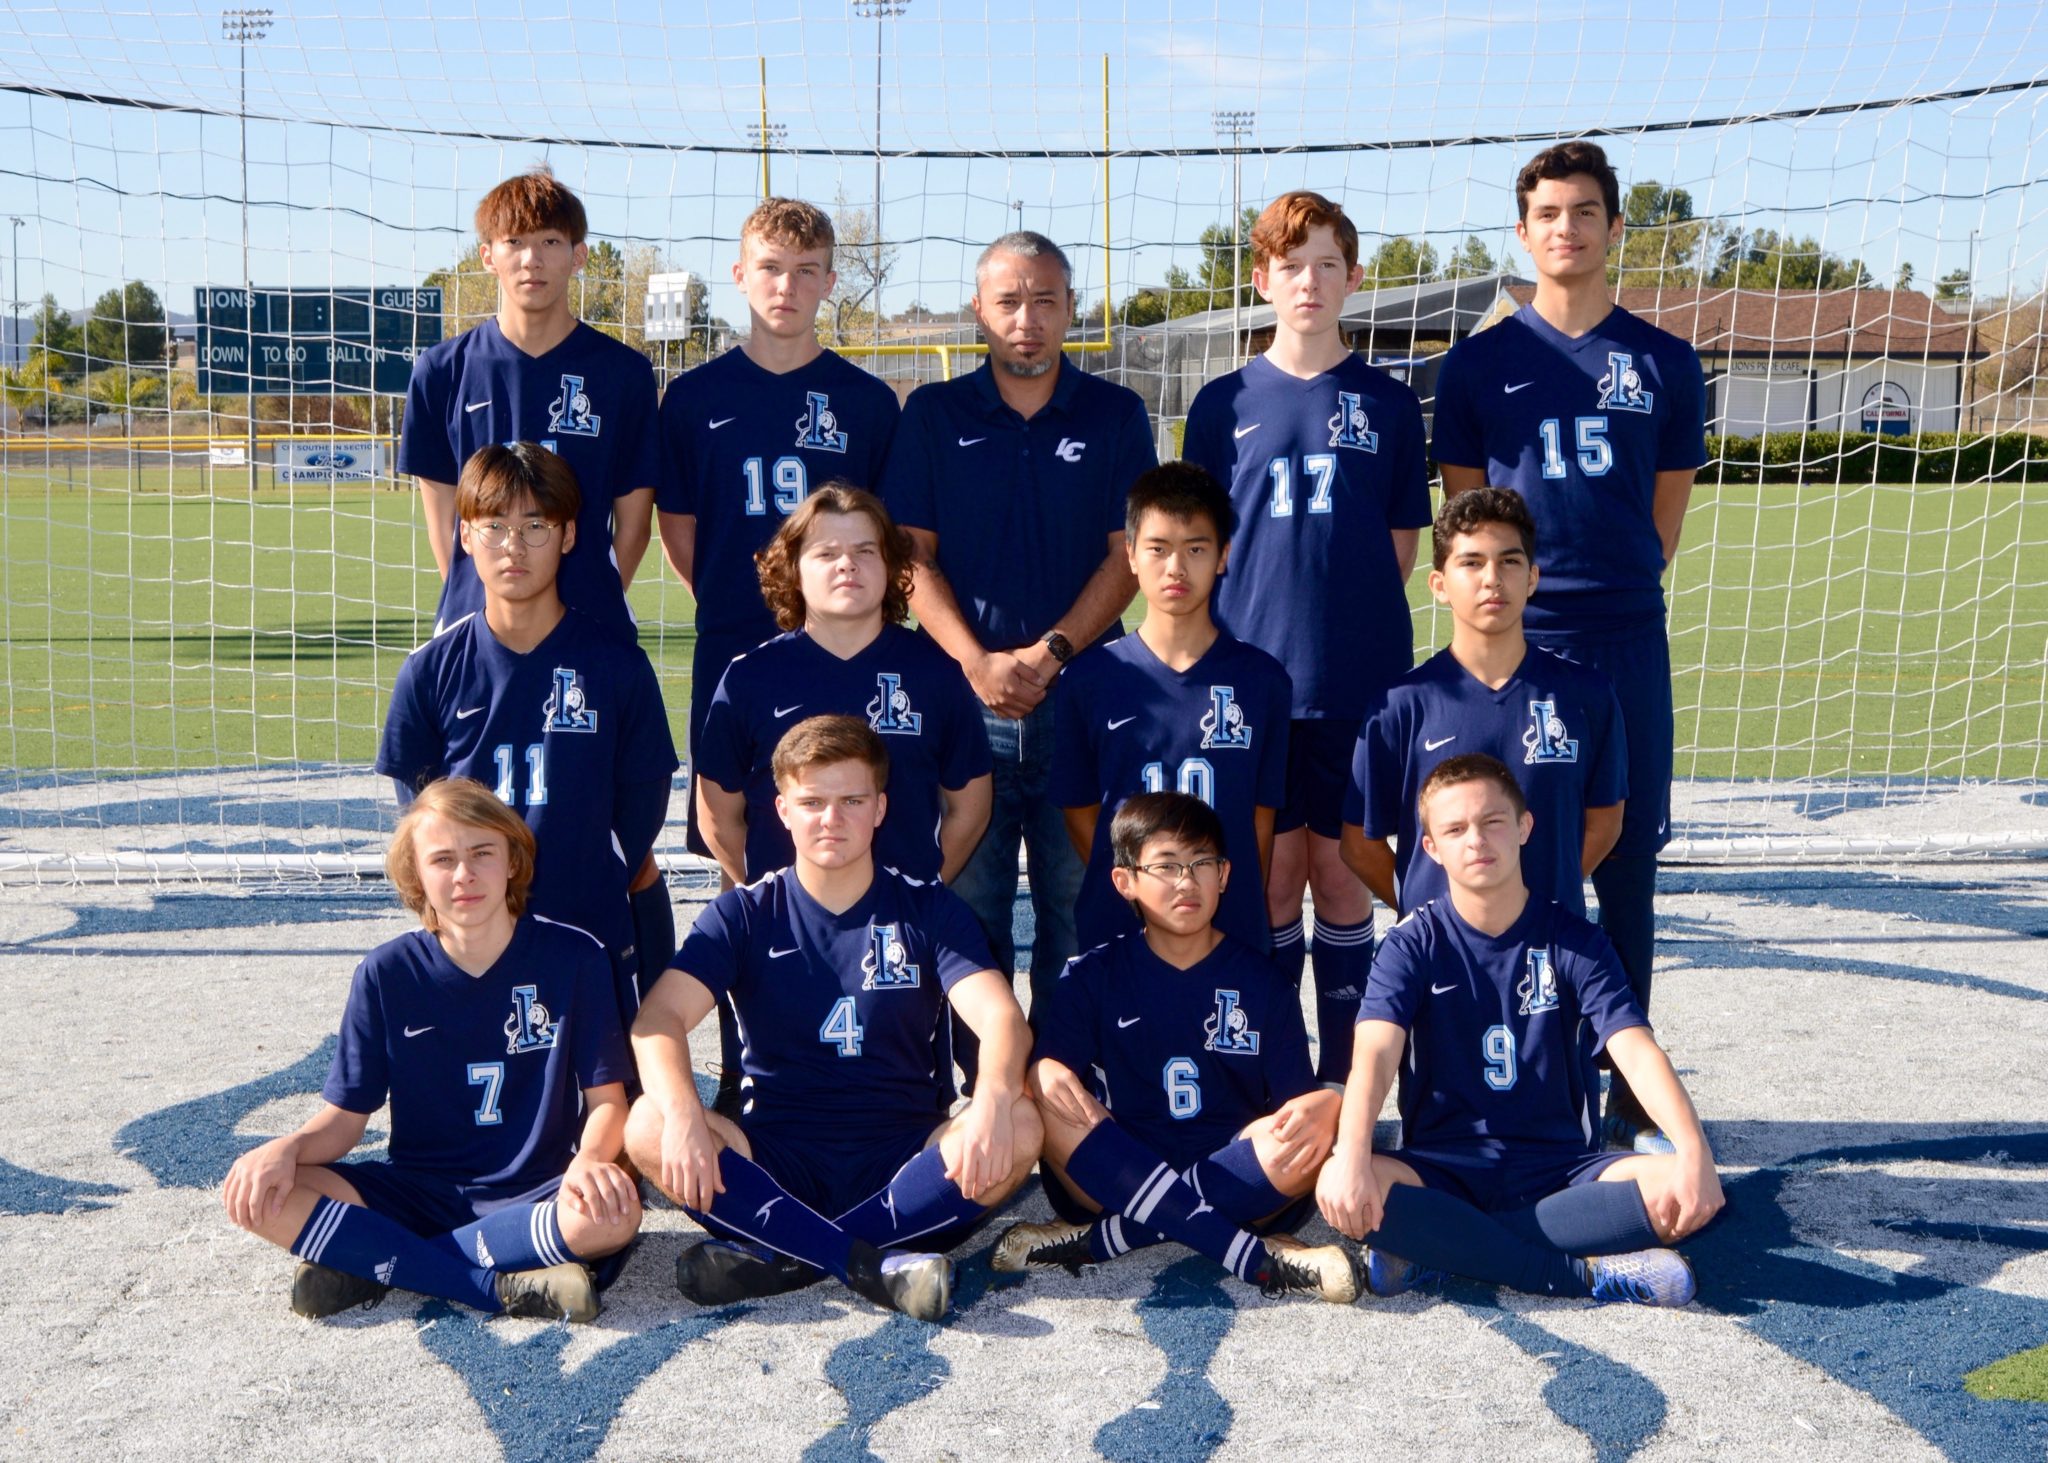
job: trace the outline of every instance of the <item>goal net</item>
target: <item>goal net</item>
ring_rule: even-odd
[[[971,264],[984,242],[1018,226],[1058,239],[1077,267],[1076,358],[1140,390],[1170,453],[1192,394],[1271,338],[1251,284],[1244,220],[1277,191],[1307,186],[1339,198],[1363,231],[1367,284],[1344,308],[1346,336],[1428,399],[1443,352],[1527,299],[1528,262],[1513,239],[1515,168],[1551,140],[1597,136],[1623,176],[1629,229],[1614,264],[1623,303],[1695,343],[1709,376],[1711,450],[1668,581],[1678,716],[1676,858],[1873,856],[2048,847],[2042,776],[2048,667],[2048,393],[2042,390],[2048,16],[2033,2],[1698,5],[1680,19],[1558,4],[1307,8],[1278,15],[1142,4],[1020,12],[934,0],[728,7],[688,20],[657,6],[499,7],[440,20],[347,1],[306,14],[25,3],[0,14],[0,259],[10,304],[0,325],[0,613],[7,719],[0,741],[0,877],[324,874],[373,869],[394,812],[370,762],[397,666],[426,632],[439,590],[415,495],[394,470],[409,355],[493,312],[468,220],[488,186],[543,159],[586,200],[593,248],[577,301],[584,318],[645,350],[665,379],[731,344],[747,317],[730,277],[739,222],[766,188],[819,201],[839,217],[839,287],[820,318],[830,343],[903,389],[975,365]],[[655,550],[630,593],[682,739],[693,610]],[[1417,646],[1448,636],[1417,576]]]

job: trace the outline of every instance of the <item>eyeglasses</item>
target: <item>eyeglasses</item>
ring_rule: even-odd
[[[1226,861],[1219,856],[1206,856],[1190,862],[1167,861],[1135,866],[1138,872],[1148,874],[1166,883],[1177,883],[1184,879],[1198,879],[1205,876],[1219,876]]]
[[[534,517],[516,526],[495,520],[470,524],[471,532],[484,547],[496,550],[508,546],[515,531],[527,547],[539,548],[550,542],[556,530],[556,524]]]

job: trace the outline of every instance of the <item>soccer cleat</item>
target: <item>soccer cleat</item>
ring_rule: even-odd
[[[1697,1286],[1691,1266],[1679,1253],[1666,1248],[1653,1248],[1614,1256],[1589,1258],[1585,1262],[1594,1300],[1673,1308],[1687,1305],[1696,1296]]]
[[[294,1272],[290,1305],[295,1314],[310,1319],[329,1317],[360,1306],[374,1306],[388,1294],[390,1286],[315,1263],[301,1261]]]
[[[521,1271],[501,1271],[494,1278],[502,1314],[515,1317],[587,1323],[598,1317],[600,1306],[591,1271],[581,1263],[569,1262],[548,1267]]]
[[[1021,1272],[1033,1265],[1061,1267],[1076,1275],[1084,1265],[1095,1263],[1087,1241],[1093,1225],[1055,1221],[1047,1223],[1017,1223],[1007,1229],[996,1242],[991,1267],[998,1272]]]
[[[1423,1285],[1441,1285],[1445,1277],[1442,1271],[1426,1269],[1415,1263],[1373,1247],[1367,1247],[1364,1268],[1364,1288],[1377,1298],[1392,1298]]]
[[[1640,1154],[1655,1155],[1676,1154],[1675,1144],[1658,1129],[1639,1125],[1618,1114],[1607,1117],[1602,1128],[1602,1135],[1606,1144]]]
[[[950,1303],[953,1280],[953,1263],[941,1254],[896,1252],[885,1255],[867,1242],[855,1241],[848,1263],[848,1286],[876,1304],[917,1319],[935,1323],[942,1319]]]
[[[1291,1236],[1278,1234],[1264,1238],[1269,1260],[1266,1269],[1253,1277],[1263,1294],[1272,1297],[1290,1294],[1308,1294],[1336,1304],[1352,1304],[1360,1292],[1360,1267],[1350,1248],[1337,1244],[1315,1247],[1305,1246]]]
[[[789,1257],[722,1240],[708,1239],[684,1249],[676,1263],[676,1287],[686,1298],[701,1306],[717,1306],[778,1295],[800,1289],[822,1279],[822,1272]]]

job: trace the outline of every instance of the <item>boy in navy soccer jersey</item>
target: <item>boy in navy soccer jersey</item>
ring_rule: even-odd
[[[1343,1246],[1304,1247],[1284,1232],[1308,1217],[1307,1198],[1332,1141],[1339,1098],[1315,1083],[1297,993],[1261,954],[1213,926],[1228,873],[1222,822],[1205,802],[1183,794],[1153,792],[1127,798],[1113,820],[1115,890],[1138,909],[1142,926],[1076,958],[1053,990],[1040,1017],[1032,1078],[1045,1131],[1044,1188],[1060,1220],[1012,1226],[995,1247],[994,1268],[1013,1272],[1034,1264],[1077,1268],[1172,1238],[1202,1252],[1269,1293],[1303,1293],[1346,1304],[1359,1293],[1358,1266]]]
[[[1622,825],[1627,749],[1613,688],[1602,674],[1527,644],[1522,629],[1523,608],[1538,582],[1534,525],[1522,497],[1510,489],[1482,488],[1454,495],[1443,504],[1433,526],[1432,594],[1452,612],[1452,644],[1396,683],[1359,737],[1346,806],[1343,846],[1346,860],[1374,893],[1405,915],[1447,891],[1441,864],[1421,853],[1416,807],[1420,787],[1438,764],[1454,756],[1486,752],[1512,768],[1536,822],[1521,857],[1524,882],[1536,898],[1553,899],[1575,915],[1584,916],[1583,877],[1605,857]]]
[[[1184,454],[1228,486],[1240,520],[1229,568],[1216,590],[1214,616],[1225,630],[1277,657],[1294,683],[1287,800],[1278,816],[1267,893],[1275,961],[1298,976],[1304,953],[1300,913],[1305,889],[1313,894],[1317,1027],[1326,1066],[1343,1061],[1341,1038],[1371,962],[1371,899],[1340,855],[1341,814],[1351,758],[1364,717],[1384,689],[1413,666],[1413,634],[1404,586],[1414,563],[1419,529],[1430,521],[1421,410],[1414,392],[1353,354],[1340,332],[1340,307],[1362,279],[1356,228],[1336,204],[1310,191],[1286,193],[1264,209],[1251,234],[1254,285],[1276,310],[1274,343],[1262,357],[1204,387],[1189,409]]]
[[[223,1203],[235,1223],[299,1257],[290,1304],[296,1313],[314,1319],[378,1299],[395,1287],[512,1315],[590,1321],[600,1308],[588,1263],[618,1253],[634,1238],[641,1216],[635,1184],[616,1164],[627,1114],[623,1082],[631,1073],[604,952],[587,933],[524,912],[534,841],[525,824],[481,785],[458,777],[428,786],[400,821],[387,856],[387,876],[424,927],[370,951],[355,972],[321,1111],[293,1133],[265,1143],[238,1158],[224,1183]],[[342,1161],[389,1098],[389,1158]]]
[[[1198,797],[1217,810],[1230,844],[1248,855],[1217,909],[1217,927],[1263,953],[1271,944],[1264,890],[1275,812],[1285,797],[1291,687],[1285,669],[1269,654],[1218,630],[1210,614],[1210,596],[1226,560],[1236,517],[1228,496],[1212,476],[1189,462],[1168,462],[1141,475],[1128,494],[1126,545],[1147,609],[1138,631],[1081,654],[1058,680],[1050,794],[1063,805],[1070,837],[1088,863],[1075,915],[1079,946],[1086,950],[1139,927],[1127,897],[1113,885],[1110,828],[1117,807],[1132,794],[1173,790]]]
[[[676,378],[665,392],[660,411],[663,474],[659,498],[661,538],[669,563],[695,597],[697,638],[693,658],[689,742],[694,780],[699,735],[714,692],[731,659],[778,634],[776,617],[761,595],[753,559],[814,487],[834,478],[865,489],[876,486],[900,411],[894,390],[817,342],[816,321],[821,303],[834,287],[834,228],[829,216],[811,203],[772,197],[758,205],[740,227],[740,256],[731,271],[749,306],[750,328],[740,346]],[[689,842],[692,850],[710,856],[693,808]]]
[[[480,448],[522,441],[540,444],[567,461],[580,487],[575,551],[561,559],[558,588],[561,601],[630,644],[637,636],[625,594],[648,548],[659,465],[654,374],[645,356],[575,318],[568,289],[587,258],[585,210],[577,197],[542,167],[506,180],[484,196],[474,213],[480,259],[499,284],[496,317],[429,349],[414,363],[399,444],[398,470],[418,480],[426,531],[444,583],[434,626],[438,632],[485,607],[482,580],[458,527],[457,480],[462,469]],[[636,931],[632,941],[657,974],[674,946],[674,921],[666,887],[649,851],[628,870]]]
[[[671,948],[640,952],[628,877],[643,866],[664,820],[677,759],[657,678],[644,652],[561,601],[556,573],[577,542],[579,485],[564,459],[530,442],[482,448],[464,467],[458,488],[461,542],[485,589],[484,607],[453,622],[409,657],[400,670],[378,753],[377,771],[395,780],[402,804],[427,783],[452,774],[479,779],[526,819],[538,842],[532,902],[536,912],[590,931],[616,962],[620,1020],[630,1023],[641,989],[665,968]],[[649,894],[666,904],[667,888],[657,880]]]
[[[1623,232],[1619,183],[1600,147],[1578,140],[1544,150],[1517,176],[1518,234],[1538,275],[1534,300],[1513,316],[1453,347],[1438,383],[1434,451],[1448,494],[1491,483],[1518,489],[1530,505],[1544,548],[1543,583],[1527,608],[1530,641],[1605,672],[1620,697],[1629,750],[1627,814],[1615,849],[1592,873],[1602,924],[1619,952],[1639,1001],[1648,1009],[1653,961],[1656,855],[1668,839],[1674,720],[1662,572],[1675,553],[1696,470],[1705,463],[1705,390],[1699,358],[1688,343],[1648,324],[1614,302],[1605,267]],[[1626,1082],[1615,1081],[1607,1102],[1608,1138],[1649,1151],[1668,1151],[1669,1143],[1647,1126]]]
[[[1672,1306],[1686,1304],[1696,1290],[1690,1267],[1668,1245],[1704,1226],[1724,1202],[1712,1155],[1690,1100],[1647,1025],[1609,941],[1595,926],[1524,888],[1518,858],[1533,823],[1513,774],[1492,757],[1477,753],[1442,762],[1421,787],[1418,810],[1425,852],[1442,864],[1450,891],[1397,923],[1382,945],[1359,1013],[1354,1060],[1334,1149],[1317,1182],[1319,1207],[1332,1226],[1369,1244],[1366,1286],[1377,1295],[1398,1295],[1434,1270],[1536,1293]],[[1604,1048],[1676,1146],[1670,1155],[1605,1154],[1598,1143],[1598,1052]],[[1401,1147],[1373,1153],[1373,1125],[1400,1068]]]
[[[889,746],[888,816],[875,833],[874,857],[881,865],[920,880],[951,879],[970,856],[989,819],[991,764],[978,702],[956,663],[923,633],[906,628],[912,547],[878,499],[859,488],[832,482],[812,492],[757,555],[761,591],[786,633],[740,656],[727,668],[704,722],[696,771],[705,835],[734,884],[751,882],[792,862],[792,839],[775,813],[774,749],[784,733],[802,719],[823,714],[861,715]]]
[[[877,867],[871,848],[884,809],[889,756],[883,737],[859,718],[826,715],[797,724],[776,750],[777,811],[796,845],[794,866],[718,897],[700,918],[639,1014],[632,1036],[646,1093],[633,1107],[626,1144],[639,1170],[719,1237],[689,1247],[677,1263],[677,1288],[698,1304],[720,1304],[794,1289],[830,1273],[875,1303],[928,1321],[941,1318],[951,1297],[951,1263],[939,1252],[959,1242],[1030,1175],[1042,1138],[1035,1107],[1022,1090],[1030,1033],[1006,979],[993,969],[973,913],[951,891]],[[731,997],[745,1037],[746,1106],[736,1120],[704,1112],[692,1079],[687,1036],[720,998]],[[981,1040],[983,1062],[972,1100],[957,1117],[933,1123],[944,1084],[939,1032],[949,1006]]]

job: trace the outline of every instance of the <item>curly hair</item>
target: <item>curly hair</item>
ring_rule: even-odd
[[[1525,499],[1516,489],[1488,485],[1447,496],[1432,524],[1433,568],[1443,570],[1448,563],[1453,541],[1458,535],[1472,533],[1485,524],[1498,524],[1514,530],[1520,539],[1525,556],[1533,563],[1536,556],[1536,527]]]
[[[909,618],[909,597],[914,565],[914,548],[909,533],[896,524],[878,497],[843,480],[832,480],[813,491],[783,523],[772,540],[754,555],[762,595],[783,632],[802,628],[806,615],[799,565],[805,539],[823,514],[863,514],[874,524],[887,580],[881,609],[885,623],[902,624]]]
[[[386,874],[407,909],[417,917],[429,933],[438,933],[439,918],[428,902],[419,870],[416,836],[419,825],[429,817],[440,816],[457,825],[498,834],[506,839],[508,856],[507,909],[516,920],[524,912],[533,877],[536,842],[529,826],[482,783],[466,777],[445,777],[429,783],[415,797],[399,820],[386,854]]]
[[[1274,199],[1260,214],[1249,234],[1254,266],[1263,269],[1269,267],[1272,261],[1300,247],[1315,227],[1329,225],[1349,270],[1357,265],[1359,254],[1359,231],[1339,204],[1313,191],[1295,190]]]
[[[1541,181],[1561,180],[1577,175],[1590,176],[1600,187],[1607,217],[1610,221],[1621,213],[1620,189],[1617,176],[1604,151],[1598,144],[1582,138],[1554,145],[1538,153],[1519,170],[1515,186],[1519,218],[1526,220],[1530,196]]]
[[[836,242],[834,225],[830,216],[815,205],[801,200],[771,196],[758,204],[742,223],[740,234],[743,255],[747,239],[755,239],[804,251],[823,250],[827,269],[831,267]]]

